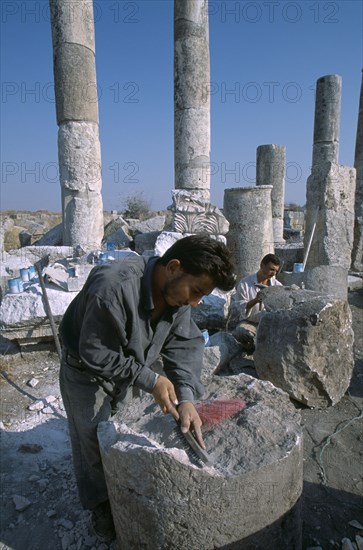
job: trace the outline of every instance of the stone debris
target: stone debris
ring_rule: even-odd
[[[44,401],[49,404],[54,402],[57,401],[57,397],[56,397],[53,395],[47,395],[49,396],[45,397]]]
[[[45,406],[44,402],[42,400],[38,400],[28,406],[28,410],[33,411],[38,411],[42,410]]]
[[[40,381],[36,378],[34,378],[30,379],[27,383],[27,385],[33,388],[37,386],[39,382]]]
[[[348,524],[349,525],[357,529],[362,530],[363,530],[363,525],[361,523],[354,519],[354,520],[349,521]]]
[[[242,347],[231,334],[223,331],[221,331],[211,335],[204,351],[203,364],[203,369],[202,374],[203,378],[207,375],[221,373],[228,367],[232,359],[242,352]]]
[[[54,410],[50,407],[45,407],[41,410],[42,414],[53,414],[54,412]]]
[[[74,528],[74,526],[73,522],[67,519],[61,518],[58,523],[59,525],[64,527],[65,529],[70,530]]]
[[[355,540],[358,550],[363,550],[363,537],[359,535],[356,535],[355,538]]]
[[[23,511],[29,507],[32,503],[31,501],[24,497],[20,495],[13,495],[13,503],[14,501],[16,511],[22,512]]]
[[[37,475],[34,474],[32,475],[28,478],[28,481],[33,482],[41,480],[39,479],[41,478]]]
[[[211,330],[221,330],[225,329],[228,316],[228,312],[230,304],[230,299],[232,292],[224,292],[217,289],[214,289],[211,294],[203,297],[197,307],[192,309],[192,318],[197,323],[198,327],[202,329],[207,328]]]
[[[341,540],[341,550],[356,550],[355,546],[349,538],[345,537]]]
[[[47,489],[49,482],[49,480],[45,479],[40,479],[38,482],[38,490],[41,494],[43,492]]]

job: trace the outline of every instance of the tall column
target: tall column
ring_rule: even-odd
[[[313,146],[313,160],[312,158],[313,172],[315,166],[325,162],[338,162],[339,146],[340,122],[342,79],[340,75],[328,75],[317,79],[315,103],[315,112]]]
[[[286,148],[282,145],[269,144],[267,145],[261,145],[257,147],[256,174],[256,185],[272,185],[271,199],[272,211],[273,234],[275,243],[280,243],[285,242],[283,237],[284,215],[285,178],[286,154]]]
[[[355,180],[355,171],[353,167],[338,165],[338,156],[341,92],[341,77],[336,74],[318,79],[317,84],[315,111],[314,136],[312,173],[309,177],[307,183],[306,219],[304,241],[306,255],[309,242],[311,246],[306,263],[306,269],[311,269],[320,265],[327,265],[344,267],[348,272],[351,262],[351,254],[353,243]]]
[[[209,39],[208,16],[208,0],[175,0],[174,5],[174,133],[175,145],[175,189],[189,190],[197,199],[210,200],[210,96],[209,91],[210,73]]]
[[[233,252],[238,277],[243,277],[258,271],[261,260],[267,253],[274,253],[274,242],[272,218],[271,199],[272,185],[261,185],[254,187],[240,187],[225,190],[223,211],[230,224],[227,239],[228,248]]]
[[[103,206],[101,194],[102,183],[98,119],[98,105],[95,63],[95,52],[93,6],[92,0],[78,0],[74,3],[67,0],[50,0],[57,123],[59,127],[58,136],[58,151],[62,200],[63,230],[63,244],[74,246],[81,245],[83,249],[88,250],[100,247],[103,234]]]
[[[358,118],[354,165],[356,169],[356,183],[355,206],[354,240],[352,255],[352,264],[351,266],[354,271],[363,272],[363,74],[362,77]]]

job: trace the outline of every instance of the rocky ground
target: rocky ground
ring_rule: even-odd
[[[108,549],[107,545],[98,543],[89,528],[89,514],[82,510],[78,500],[72,468],[70,447],[66,421],[58,386],[58,359],[56,354],[48,349],[32,351],[22,350],[2,342],[0,387],[1,391],[1,514],[0,550],[42,550],[50,548],[63,550]],[[356,364],[350,387],[343,399],[336,406],[323,410],[301,408],[304,437],[303,549],[325,549],[361,550],[363,542],[363,355],[363,290],[350,293],[349,300],[353,314]]]

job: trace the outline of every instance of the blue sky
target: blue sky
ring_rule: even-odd
[[[286,145],[287,164],[285,202],[305,203],[306,179],[310,172],[314,114],[314,97],[316,80],[323,75],[340,74],[343,80],[339,163],[353,166],[362,63],[362,1],[284,1],[280,0],[246,1],[210,1],[209,7],[211,68],[211,202],[219,207],[223,205],[224,188],[255,185],[256,149],[258,145],[272,143]],[[99,0],[94,3],[96,42],[96,64],[99,95],[99,113],[104,210],[120,209],[126,196],[141,191],[155,209],[165,209],[171,202],[171,191],[174,185],[173,106],[173,0]],[[53,62],[48,2],[1,0],[1,209],[61,211],[61,198],[57,164],[57,131],[53,85]]]

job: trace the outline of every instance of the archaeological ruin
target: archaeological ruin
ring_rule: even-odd
[[[62,210],[62,225],[45,240],[33,243],[30,228],[25,247],[5,251],[6,232],[22,220],[9,221],[1,229],[1,288],[0,323],[4,340],[22,345],[54,340],[38,278],[34,275],[11,289],[9,280],[21,279],[19,268],[28,268],[49,254],[49,265],[43,270],[50,305],[56,325],[94,266],[122,260],[129,255],[161,255],[177,240],[192,233],[206,233],[226,243],[234,257],[238,279],[258,271],[263,255],[276,252],[284,264],[277,278],[284,286],[261,289],[264,313],[258,326],[254,354],[249,356],[231,334],[231,305],[235,292],[215,292],[203,298],[192,314],[206,341],[202,375],[206,393],[196,406],[202,411],[222,403],[241,401],[242,405],[230,415],[221,410],[215,423],[209,427],[207,412],[203,430],[211,463],[201,464],[186,445],[171,416],[162,414],[150,395],[144,392],[130,400],[112,421],[100,424],[98,434],[118,540],[122,548],[225,550],[272,548],[283,550],[301,550],[301,497],[303,489],[303,444],[300,409],[304,407],[328,409],[341,401],[350,383],[354,365],[354,338],[351,312],[347,301],[348,290],[363,287],[363,85],[361,91],[354,167],[339,165],[339,137],[342,82],[340,75],[327,75],[317,79],[311,174],[306,183],[306,211],[284,211],[287,145],[263,144],[256,148],[256,185],[226,188],[222,210],[212,204],[210,174],[210,96],[203,87],[210,79],[208,0],[174,0],[174,118],[175,178],[169,211],[144,221],[125,219],[117,213],[104,219],[103,209],[93,21],[76,16],[68,18],[69,0],[50,0]],[[255,374],[243,372],[247,355]],[[78,0],[91,12],[93,0]],[[76,91],[88,88],[90,102]],[[162,373],[162,363],[154,367]]]

